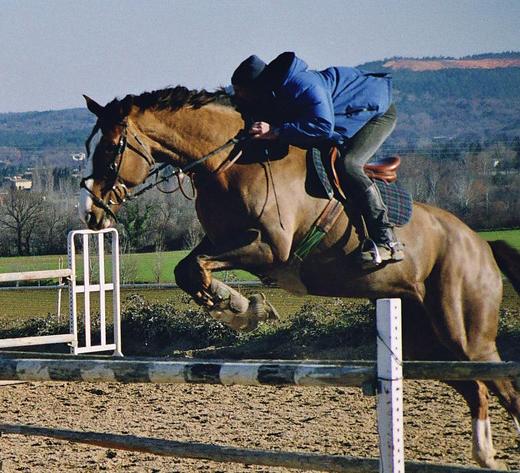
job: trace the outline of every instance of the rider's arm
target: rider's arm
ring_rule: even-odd
[[[326,89],[318,85],[312,85],[304,90],[294,98],[294,108],[298,118],[292,121],[283,123],[277,130],[279,140],[292,144],[303,147],[312,145],[325,139],[333,138],[335,118],[331,95]]]

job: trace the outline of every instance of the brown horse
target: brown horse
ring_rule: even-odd
[[[507,245],[487,243],[451,213],[416,202],[410,223],[396,231],[405,246],[406,260],[371,270],[361,270],[355,256],[361,241],[357,231],[359,218],[354,210],[342,213],[319,246],[302,262],[292,257],[294,250],[326,206],[327,198],[320,193],[307,170],[306,151],[292,146],[267,160],[262,148],[249,146],[232,167],[230,159],[236,157],[243,145],[232,140],[244,126],[244,120],[223,92],[190,91],[182,86],[112,101],[104,107],[86,97],[88,109],[99,117],[94,132],[101,128],[102,135],[91,158],[92,170],[82,183],[81,214],[86,224],[93,230],[109,226],[130,189],[144,182],[155,163],[170,163],[191,173],[197,190],[196,211],[207,236],[175,269],[177,283],[214,316],[236,329],[252,329],[259,321],[275,317],[274,309],[260,294],[247,299],[211,276],[213,271],[239,268],[275,281],[287,291],[327,296],[379,298],[397,297],[402,299],[405,353],[414,359],[500,361],[495,342],[498,316],[502,295],[502,280],[497,261],[520,292],[520,254]],[[486,383],[478,381],[450,383],[467,400],[473,421],[473,457],[482,466],[496,468],[502,466],[495,460],[488,414],[488,387],[495,392],[520,429],[520,393],[508,379]]]

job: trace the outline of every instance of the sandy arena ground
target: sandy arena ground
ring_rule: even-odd
[[[127,385],[54,382],[50,383],[29,383],[0,387],[2,411],[0,422],[33,424],[43,426],[126,434],[254,448],[374,457],[378,456],[378,441],[376,431],[375,398],[362,396],[360,389],[332,388],[294,388],[191,385]],[[75,471],[87,472],[108,471],[143,472],[283,472],[292,470],[160,457],[154,455],[111,450],[38,437],[28,438],[16,435],[3,435],[0,439],[1,472],[52,472]],[[409,382],[405,386],[405,433],[406,459],[472,466],[469,410],[460,396],[438,382]],[[520,446],[515,427],[503,410],[493,398],[491,412],[497,458],[506,462],[510,469],[520,469]]]

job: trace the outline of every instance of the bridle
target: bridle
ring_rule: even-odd
[[[113,158],[108,167],[111,184],[107,185],[104,190],[112,190],[117,201],[109,200],[108,204],[103,200],[95,195],[85,182],[94,178],[94,174],[82,178],[80,182],[80,188],[86,190],[94,205],[102,209],[117,223],[117,217],[109,205],[120,205],[126,201],[131,200],[156,187],[164,193],[172,193],[161,190],[159,184],[168,181],[173,177],[178,178],[179,188],[186,198],[194,198],[195,192],[193,187],[193,197],[189,197],[183,190],[181,180],[186,174],[190,177],[194,173],[193,168],[201,164],[222,151],[228,147],[235,146],[249,138],[242,130],[235,136],[227,141],[222,145],[200,158],[182,167],[177,167],[170,173],[160,177],[160,173],[171,163],[163,163],[157,166],[157,163],[136,133],[130,132],[140,148],[134,146],[128,142],[127,135],[129,127],[127,123],[120,123],[122,130],[119,142],[113,145]],[[146,182],[155,176],[155,181],[136,192],[132,194],[120,177],[120,172],[127,147],[147,162],[150,171],[144,182]],[[215,172],[218,173],[228,169],[240,156],[241,152],[237,149],[228,156],[226,165]],[[93,138],[101,127],[99,119],[85,143],[87,154],[87,160],[90,156],[90,145]],[[185,159],[191,159],[188,155],[177,150],[173,150],[174,154]],[[121,189],[120,193],[116,192]]]

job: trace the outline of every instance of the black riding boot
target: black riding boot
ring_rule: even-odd
[[[372,241],[368,240],[364,243],[361,249],[361,261],[363,266],[376,266],[385,261],[391,262],[396,261],[401,261],[404,257],[403,246],[397,239],[392,225],[389,221],[386,206],[381,196],[379,189],[376,184],[372,184],[365,192],[365,200],[363,208],[363,214],[367,227],[369,235]]]

